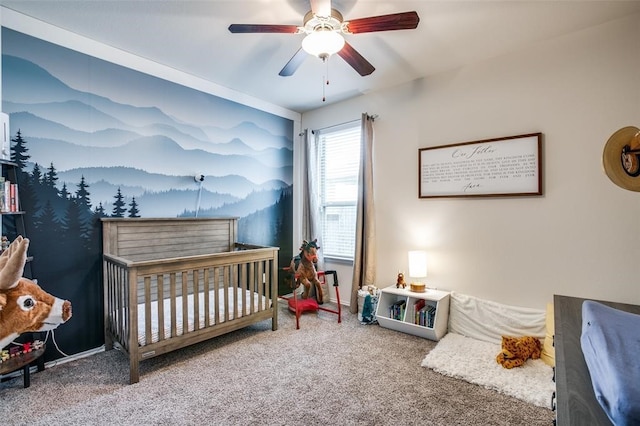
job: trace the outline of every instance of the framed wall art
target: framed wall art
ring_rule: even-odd
[[[541,149],[542,133],[528,134],[452,144],[419,149],[419,162],[418,166],[419,176],[419,198],[458,197],[534,196],[542,194]]]

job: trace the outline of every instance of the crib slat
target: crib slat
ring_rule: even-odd
[[[151,309],[152,305],[151,296],[151,280],[148,276],[144,278],[144,284],[145,300],[144,304],[145,312],[145,320],[144,318],[145,326],[145,344],[147,345],[152,342],[151,321]]]
[[[255,310],[254,302],[255,303],[254,297],[256,284],[255,267],[255,262],[251,262],[249,265],[248,280],[248,288],[250,291],[249,314],[253,314]]]
[[[237,289],[240,287],[238,270],[236,264],[236,267],[229,267],[230,273],[229,284],[230,282],[230,290],[233,291],[233,319],[237,319],[239,316],[239,301],[237,296],[238,294]]]
[[[177,293],[176,287],[177,283],[176,282],[176,274],[171,272],[170,277],[170,296],[171,318],[171,337],[177,336],[177,312],[176,291]]]
[[[210,290],[209,273],[210,271],[207,267],[203,272],[203,290],[205,295],[204,302],[204,327],[207,328],[210,326],[210,317],[211,313],[210,300],[209,293],[210,295]]]
[[[118,316],[115,331],[120,342],[125,342],[125,349],[128,345],[128,336],[125,335],[126,325],[126,315],[128,315],[128,311],[125,311],[126,305],[123,301],[128,293],[124,293],[128,287],[127,283],[128,275],[125,274],[124,270],[116,267],[116,275],[119,276],[119,281],[123,285],[114,287],[114,292],[116,300],[115,303],[115,311]]]
[[[258,262],[257,278],[258,280],[256,288],[259,306],[258,307],[258,311],[261,311],[265,309],[263,295],[264,297],[264,287],[266,276],[264,272],[263,267],[264,262]]]
[[[220,312],[219,308],[220,304],[219,297],[219,286],[220,268],[215,267],[217,268],[213,268],[214,274],[213,272],[214,288],[214,314],[215,324],[219,323],[220,319]]]
[[[229,287],[226,283],[230,283],[230,275],[229,266],[225,266],[223,269],[223,275],[224,309],[224,322],[229,321]]]
[[[157,277],[158,294],[158,298],[157,302],[158,306],[158,321],[157,325],[158,331],[158,338],[160,341],[165,339],[165,335],[164,304],[164,277],[161,273]]]
[[[182,271],[182,288],[181,292],[182,300],[182,335],[186,334],[188,331],[188,299],[187,294],[188,296],[188,290],[187,285],[188,275],[186,271]]]
[[[192,270],[193,284],[193,289],[191,293],[193,295],[194,323],[194,331],[200,330],[200,313],[199,282],[199,270],[195,269]]]
[[[245,295],[248,287],[249,279],[247,268],[247,264],[244,263],[239,266],[239,286],[242,290],[241,295],[242,293],[242,298],[237,298],[240,299],[236,302],[240,305],[240,315],[244,316],[248,314],[248,306],[246,306],[246,299]]]

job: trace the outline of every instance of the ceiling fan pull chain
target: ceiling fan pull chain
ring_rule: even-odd
[[[326,81],[326,85],[329,85],[329,62],[328,58],[326,59],[324,59],[323,62],[325,62],[326,70],[326,77],[327,75]]]
[[[325,82],[325,77],[323,74],[322,89],[322,94],[323,94],[322,98],[322,102],[325,102],[326,100]]]
[[[325,63],[326,69],[326,79],[324,75],[323,78],[323,97],[322,101],[325,102],[326,100],[326,86],[329,85],[329,76],[328,78],[329,72],[329,67],[327,58],[322,58],[323,62]]]

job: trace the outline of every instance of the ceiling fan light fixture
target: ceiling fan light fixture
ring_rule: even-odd
[[[325,62],[328,57],[336,53],[359,74],[364,77],[375,71],[373,66],[343,38],[343,34],[355,34],[399,30],[416,29],[420,19],[416,11],[405,12],[374,16],[346,21],[338,10],[331,8],[331,1],[325,0],[311,0],[311,10],[304,15],[303,26],[270,24],[231,24],[228,29],[232,33],[275,33],[306,34],[301,46],[281,71],[279,75],[284,77],[292,75],[305,59],[307,54],[317,56]]]
[[[330,29],[319,29],[308,34],[302,41],[302,46],[303,50],[310,54],[321,58],[325,58],[340,51],[344,47],[345,41],[342,35]]]

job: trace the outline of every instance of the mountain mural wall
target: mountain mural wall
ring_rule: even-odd
[[[2,110],[9,115],[12,140],[12,161],[18,165],[17,177],[24,224],[15,216],[3,216],[3,234],[12,238],[23,232],[31,239],[30,254],[34,257],[30,271],[47,291],[72,301],[75,317],[57,331],[56,340],[63,351],[70,354],[97,347],[103,343],[102,311],[101,236],[100,218],[105,216],[126,217],[239,216],[239,241],[281,247],[281,264],[287,264],[292,251],[292,206],[293,124],[290,120],[90,56],[2,27]],[[49,344],[46,357],[52,359],[60,356]],[[204,175],[204,182],[194,180],[195,173]]]

